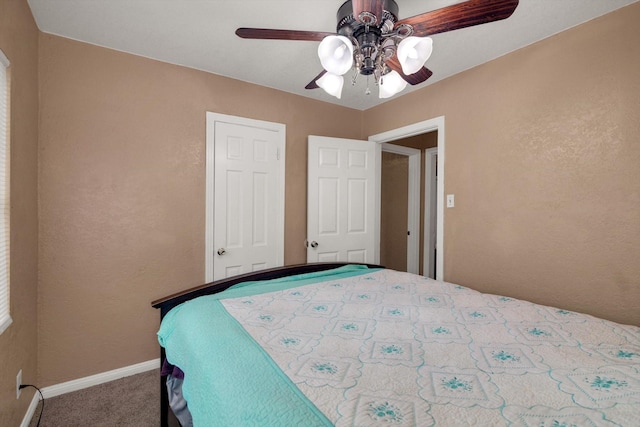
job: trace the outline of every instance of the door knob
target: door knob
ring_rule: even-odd
[[[310,244],[311,247],[313,248],[317,248],[319,245],[316,241],[312,241]]]
[[[219,248],[217,251],[218,255],[222,256],[223,255],[227,252],[226,251],[224,248]]]

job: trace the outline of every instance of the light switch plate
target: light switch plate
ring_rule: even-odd
[[[453,208],[455,204],[454,195],[455,194],[448,194],[447,196],[446,205],[447,203],[447,208]]]

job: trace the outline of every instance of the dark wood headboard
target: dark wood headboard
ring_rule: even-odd
[[[160,299],[156,300],[151,303],[153,307],[161,310],[161,320],[166,313],[176,306],[182,303],[197,297],[218,293],[238,283],[249,281],[270,280],[295,275],[315,272],[333,269],[346,265],[354,264],[365,265],[371,268],[383,268],[379,265],[355,263],[336,262],[334,263],[314,263],[277,267],[239,275],[223,279],[208,283],[176,293]]]

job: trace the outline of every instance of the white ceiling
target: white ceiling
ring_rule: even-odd
[[[28,0],[37,24],[41,31],[158,60],[193,68],[364,111],[380,103],[373,81],[371,95],[365,95],[366,78],[361,75],[354,87],[346,79],[341,101],[328,95],[322,89],[308,90],[303,89],[322,69],[316,53],[318,42],[241,39],[234,34],[236,27],[251,27],[304,30],[332,32],[336,30],[336,13],[343,0]],[[505,54],[639,0],[522,0],[513,15],[506,20],[432,36],[435,50],[426,65],[434,75],[424,84],[408,88],[395,98]],[[461,0],[396,0],[399,6],[399,20],[456,3]]]

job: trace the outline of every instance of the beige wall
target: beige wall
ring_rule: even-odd
[[[10,306],[13,323],[0,336],[0,425],[5,426],[19,425],[34,394],[34,389],[25,389],[18,401],[15,394],[16,376],[19,370],[23,370],[23,382],[34,384],[37,380],[37,328],[37,229],[37,194],[38,82],[38,31],[26,1],[0,0],[0,47],[10,61],[11,85],[10,119],[11,169],[11,201]]]
[[[579,311],[622,322],[640,325],[640,48],[640,3],[620,10],[373,109],[364,112],[371,135],[438,116],[445,116],[446,147],[445,192],[456,195],[456,207],[445,211],[445,279],[484,291],[504,294]]]
[[[46,386],[159,357],[156,336],[160,314],[149,306],[152,300],[204,282],[205,176],[205,111],[210,111],[282,123],[287,126],[285,264],[305,263],[306,209],[306,147],[308,134],[359,138],[361,111],[347,109],[214,75],[93,46],[42,33],[40,40],[41,105],[40,150],[40,295],[38,361],[41,385]]]

